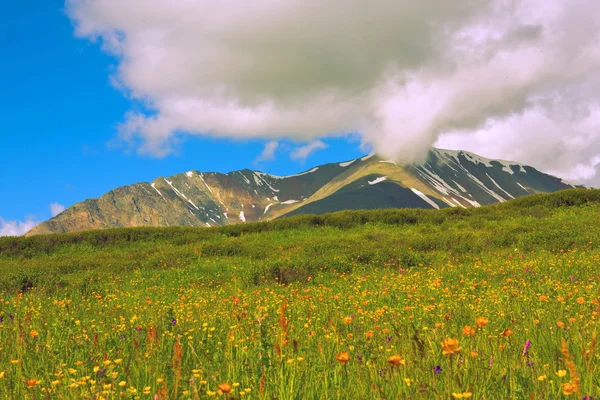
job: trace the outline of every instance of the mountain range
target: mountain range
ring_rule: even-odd
[[[574,187],[558,178],[541,172],[530,166],[508,161],[488,159],[466,151],[452,151],[433,148],[429,153],[426,162],[421,165],[402,166],[371,154],[354,160],[318,166],[299,174],[282,177],[247,169],[224,174],[220,173],[192,171],[117,188],[96,199],[89,199],[76,204],[28,232],[28,236],[35,235],[122,227],[160,226],[216,226],[268,220],[300,214],[320,214],[348,209],[476,207],[501,202],[535,193],[556,191]]]

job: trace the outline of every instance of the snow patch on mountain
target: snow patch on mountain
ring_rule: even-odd
[[[375,185],[388,179],[386,178],[388,177],[383,176],[385,177],[379,177],[372,181],[368,181],[369,185]]]
[[[433,201],[423,193],[420,191],[414,188],[411,188],[412,191],[418,196],[429,204],[434,208],[436,209],[440,209],[440,207]]]

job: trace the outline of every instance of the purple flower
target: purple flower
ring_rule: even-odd
[[[3,323],[4,321],[4,316],[2,316],[4,315],[0,316],[0,323]]]
[[[392,341],[392,336],[387,336],[386,340],[388,343]]]
[[[528,355],[528,351],[531,345],[531,341],[527,341],[524,347],[523,351],[523,355],[524,357]]]
[[[438,375],[441,374],[442,370],[441,366],[439,365],[437,365],[434,369],[434,371],[433,369],[434,374]]]
[[[493,357],[490,357],[489,363],[489,367],[491,368],[493,364]]]
[[[177,323],[177,321],[174,317],[171,322],[174,327]]]

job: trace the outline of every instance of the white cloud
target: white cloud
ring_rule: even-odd
[[[265,144],[265,145],[260,155],[255,159],[254,163],[258,163],[266,161],[271,161],[275,159],[275,153],[276,151],[279,147],[279,143],[276,141],[270,141]]]
[[[57,203],[52,203],[51,205],[50,203],[50,208],[52,217],[54,217],[61,213],[65,210],[65,206],[61,204]]]
[[[304,162],[310,155],[316,151],[328,148],[328,145],[319,140],[316,140],[304,146],[298,147],[290,153],[290,158],[297,161]]]
[[[67,0],[67,10],[76,25],[78,36],[101,40],[105,49],[121,59],[115,81],[133,97],[144,101],[154,112],[150,115],[131,112],[121,127],[121,138],[139,146],[138,151],[160,156],[170,153],[176,133],[249,138],[288,138],[305,141],[359,131],[365,143],[384,157],[407,163],[420,161],[433,143],[455,144],[488,156],[514,158],[560,175],[586,178],[595,173],[594,161],[600,154],[600,121],[598,117],[600,94],[600,5],[597,0],[457,0],[441,2],[437,0],[259,0],[244,2],[232,0],[209,1],[131,0]]]
[[[40,223],[33,217],[27,217],[25,221],[7,221],[0,217],[0,236],[22,236]]]

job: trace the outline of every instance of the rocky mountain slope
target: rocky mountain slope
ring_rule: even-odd
[[[422,208],[473,207],[500,202],[534,193],[555,191],[572,187],[558,178],[543,173],[532,167],[513,162],[487,159],[468,152],[431,149],[426,164],[404,167],[371,155],[345,162],[322,165],[296,175],[281,177],[246,169],[225,174],[191,171],[165,178],[160,177],[149,183],[139,183],[115,189],[96,199],[89,199],[75,205],[26,234],[31,235],[121,227],[156,226],[214,226],[267,220],[299,214],[319,214],[347,209],[365,209],[399,207]]]

